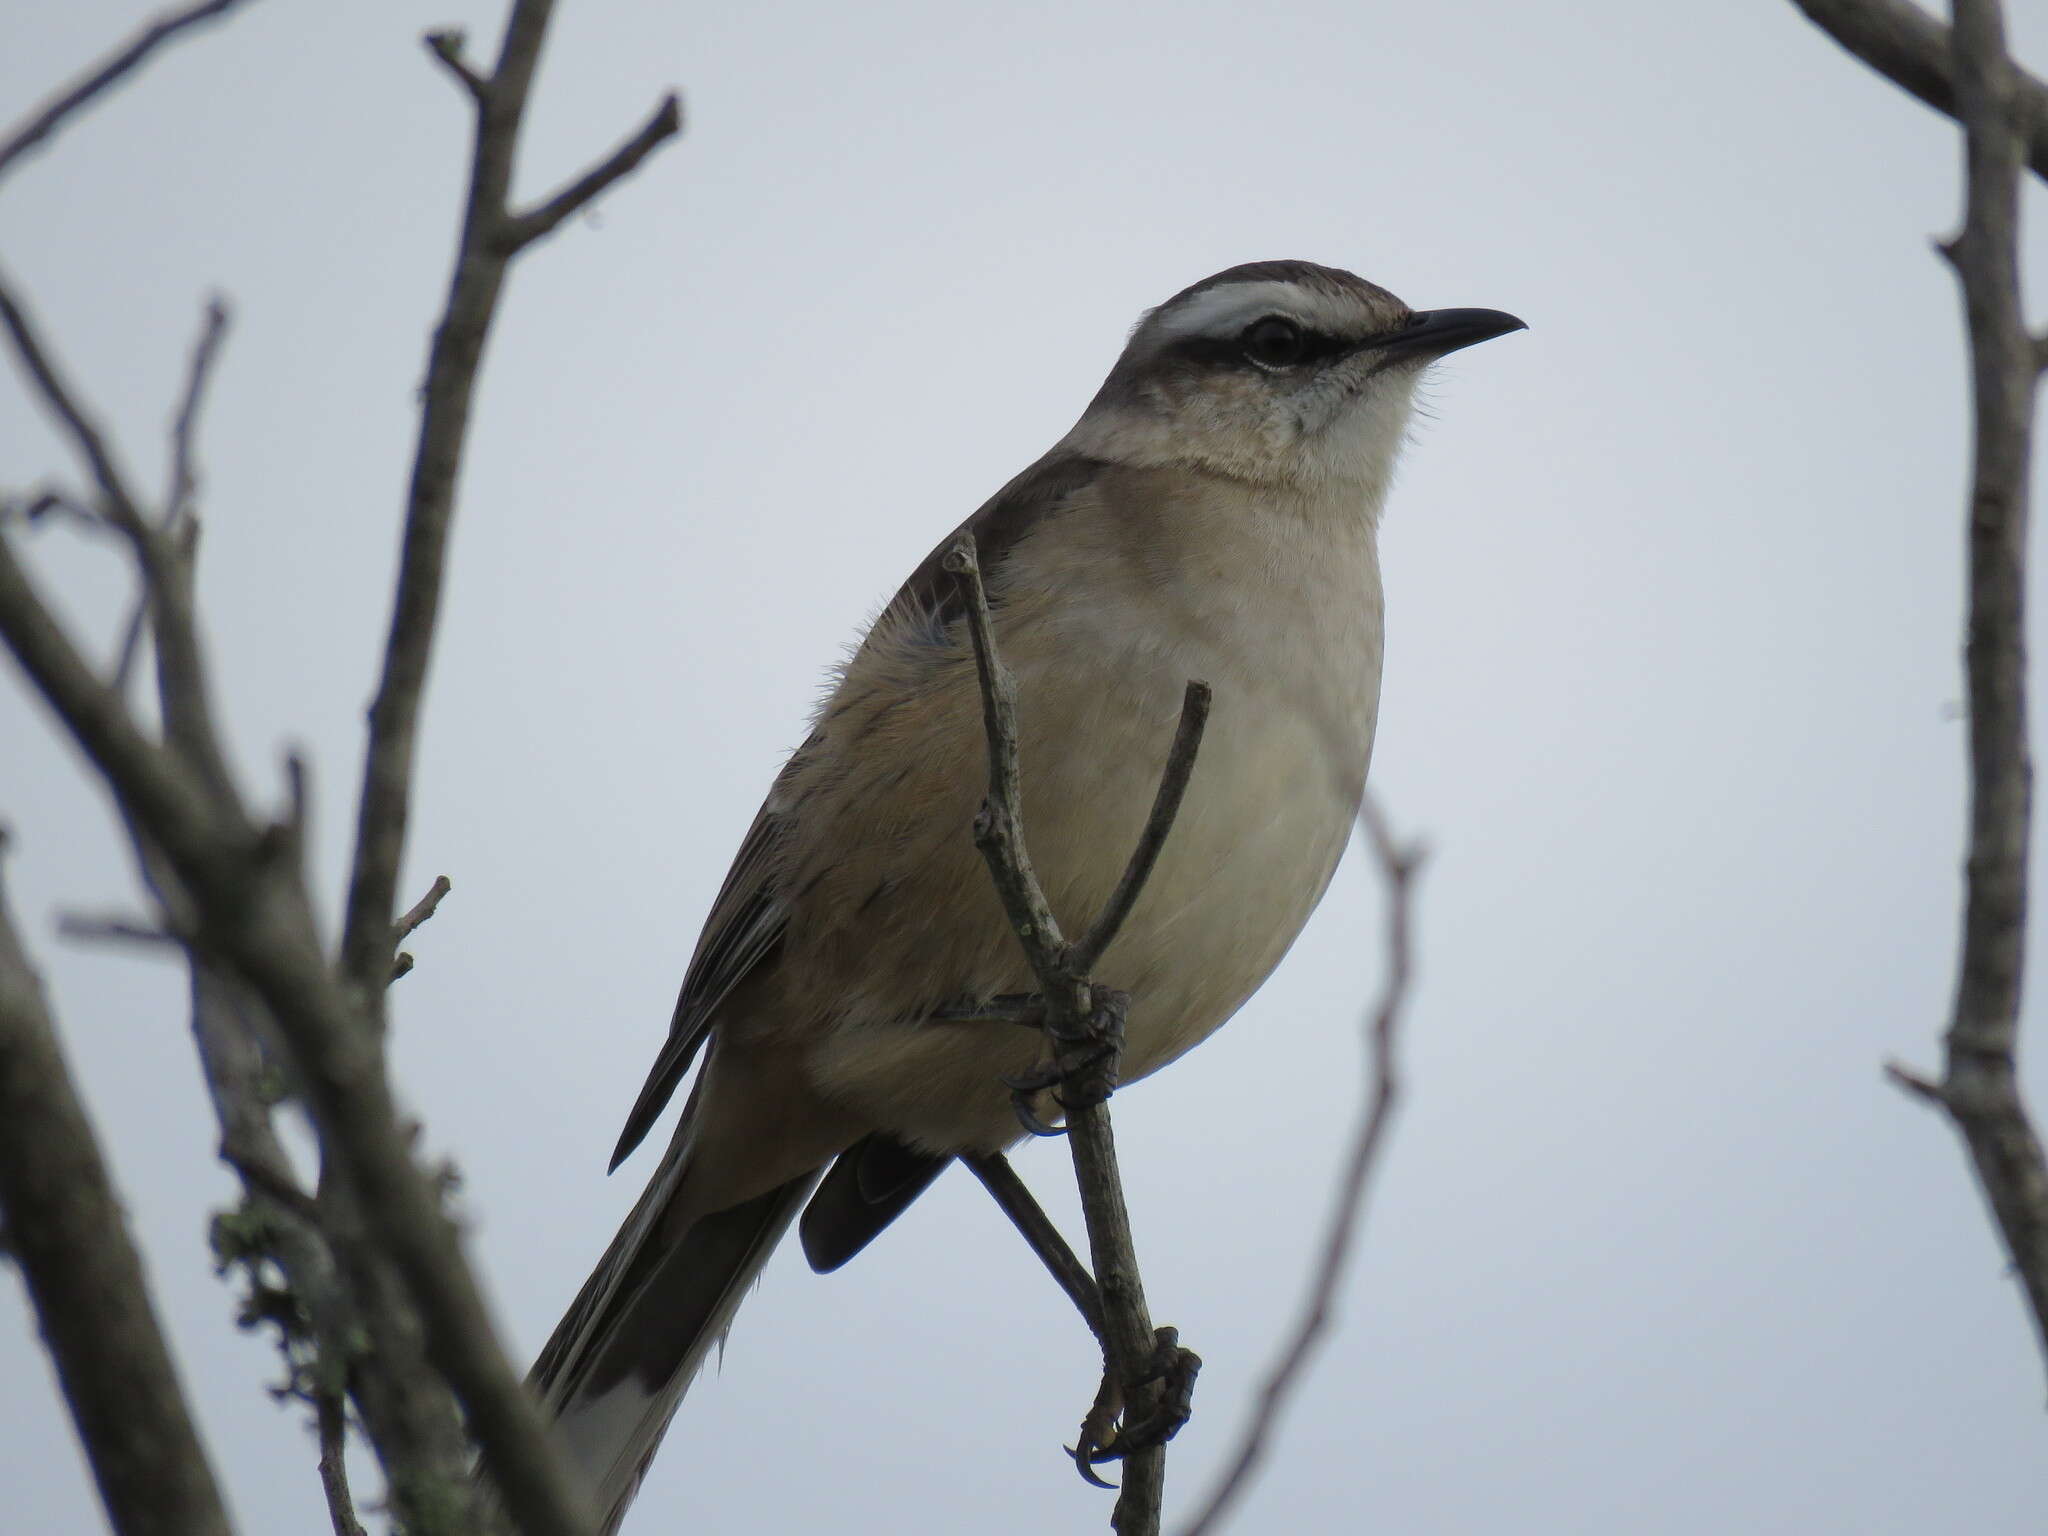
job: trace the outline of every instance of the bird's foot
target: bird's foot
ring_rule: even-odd
[[[1154,1355],[1145,1373],[1132,1386],[1163,1382],[1154,1409],[1133,1424],[1118,1426],[1126,1403],[1124,1391],[1109,1368],[1089,1414],[1084,1418],[1076,1445],[1069,1450],[1083,1479],[1105,1489],[1115,1486],[1095,1475],[1094,1466],[1169,1442],[1191,1418],[1194,1385],[1202,1364],[1200,1356],[1180,1345],[1176,1328],[1162,1327],[1156,1330]]]
[[[1037,1111],[1038,1096],[1048,1093],[1064,1111],[1085,1108],[1108,1101],[1118,1083],[1129,995],[1107,987],[1092,986],[1090,1015],[1079,1027],[1065,1032],[1048,1025],[1046,1031],[1053,1055],[1021,1074],[1000,1079],[1011,1094],[1013,1109],[1025,1130],[1036,1137],[1061,1135],[1065,1127],[1049,1124]]]

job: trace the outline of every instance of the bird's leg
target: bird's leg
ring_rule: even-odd
[[[1094,1279],[1002,1153],[968,1153],[961,1156],[1076,1307],[1103,1350],[1105,1361],[1101,1383],[1071,1453],[1083,1478],[1098,1487],[1113,1487],[1092,1470],[1097,1463],[1121,1458],[1129,1452],[1170,1440],[1191,1416],[1193,1385],[1202,1364],[1199,1356],[1179,1345],[1177,1330],[1167,1326],[1157,1330],[1155,1354],[1141,1382],[1163,1380],[1168,1384],[1155,1411],[1137,1424],[1118,1430],[1125,1403],[1124,1387],[1108,1362],[1099,1290]]]
[[[968,1166],[1040,1259],[1100,1343],[1103,1336],[1101,1300],[1095,1280],[1002,1153],[963,1153],[960,1160]]]

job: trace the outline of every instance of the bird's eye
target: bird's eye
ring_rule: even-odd
[[[1301,327],[1292,321],[1279,316],[1268,316],[1253,323],[1241,334],[1240,344],[1247,360],[1262,368],[1276,369],[1290,366],[1301,361],[1306,351],[1307,338]]]

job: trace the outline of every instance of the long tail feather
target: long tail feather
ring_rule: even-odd
[[[615,1533],[682,1398],[713,1345],[723,1338],[741,1301],[819,1178],[816,1170],[740,1205],[700,1218],[677,1240],[663,1233],[658,1219],[666,1190],[659,1178],[634,1210],[543,1350],[529,1378],[556,1422],[555,1431],[572,1465],[590,1488],[604,1536]]]

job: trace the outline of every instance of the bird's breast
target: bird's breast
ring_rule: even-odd
[[[1062,527],[1060,538],[1031,540],[1013,554],[998,615],[998,645],[1017,682],[1026,841],[1056,916],[1076,936],[1107,901],[1149,814],[1190,680],[1211,685],[1213,708],[1184,803],[1152,876],[1097,977],[1132,994],[1124,1076],[1135,1079],[1178,1055],[1226,1020],[1278,964],[1323,893],[1347,842],[1363,788],[1377,708],[1381,653],[1381,595],[1368,525],[1332,542],[1280,537],[1211,539],[1205,556],[1158,559],[1115,542],[1113,526]],[[882,1126],[929,1146],[1001,1145],[1014,1129],[996,1074],[1029,1065],[1039,1042],[1011,1025],[934,1025],[919,1020],[936,1001],[1030,990],[1031,980],[968,830],[987,783],[980,703],[970,659],[912,655],[917,639],[880,636],[855,660],[820,726],[845,754],[824,770],[806,814],[838,818],[837,860],[808,874],[791,923],[791,979],[834,1001],[837,1023],[811,1051],[813,1077]]]

